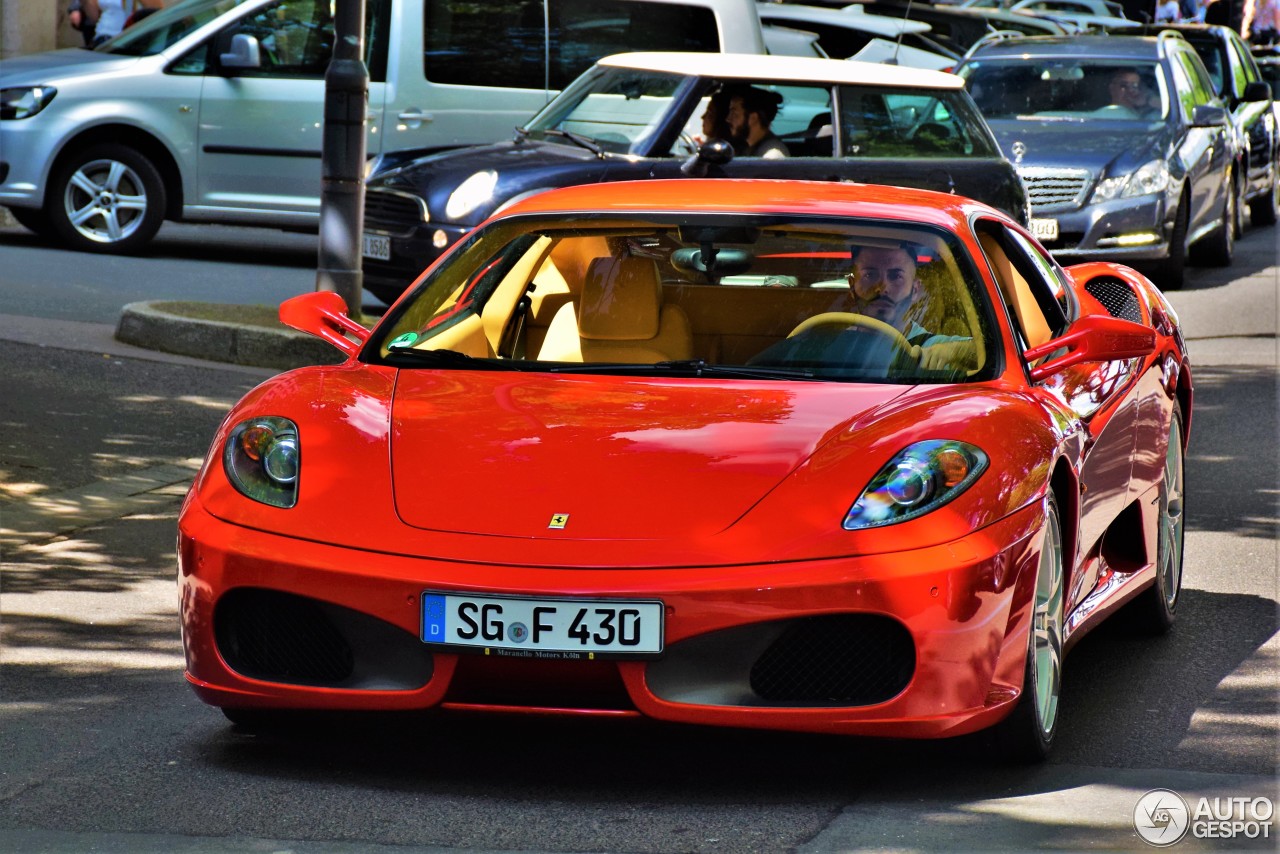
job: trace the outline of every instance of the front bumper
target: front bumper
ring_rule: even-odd
[[[1171,225],[1165,196],[1161,194],[1114,200],[1065,210],[1054,207],[1032,209],[1032,220],[1051,219],[1057,220],[1059,236],[1057,240],[1041,240],[1042,244],[1062,263],[1076,263],[1095,260],[1122,263],[1162,260],[1168,256]]]
[[[52,105],[35,116],[25,119],[4,121],[0,129],[0,205],[10,207],[39,208],[43,205],[45,189],[52,158],[60,143],[59,130],[50,119]]]
[[[215,519],[191,496],[179,524],[179,585],[187,678],[203,701],[226,708],[423,709],[433,707],[595,715],[639,715],[685,723],[899,737],[936,737],[962,734],[991,725],[1010,711],[1021,692],[1042,515],[1034,504],[981,531],[948,545],[893,554],[781,564],[704,568],[563,570],[458,563],[332,546],[243,528]],[[433,651],[420,642],[421,594],[427,589],[515,595],[661,599],[665,606],[665,652],[653,660],[561,660]],[[830,675],[865,666],[876,672],[843,695],[831,698]]]

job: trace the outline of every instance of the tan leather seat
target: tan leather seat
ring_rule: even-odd
[[[544,361],[640,363],[692,358],[692,334],[687,316],[678,306],[663,305],[662,287],[656,263],[652,259],[632,257],[604,257],[592,260],[588,267],[577,306],[570,304],[561,307],[552,320],[537,358]]]

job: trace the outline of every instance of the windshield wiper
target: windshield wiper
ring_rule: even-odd
[[[561,365],[542,368],[550,373],[588,373],[597,372],[613,374],[657,374],[670,373],[697,376],[719,376],[743,378],[782,379],[816,379],[816,374],[811,369],[799,368],[783,368],[709,364],[701,359],[659,361],[655,363],[592,363]]]
[[[604,150],[592,139],[584,135],[569,131],[557,128],[543,130],[544,135],[552,135],[562,137],[571,141],[580,147],[588,150],[601,157],[604,155]]]
[[[477,370],[488,370],[505,369],[510,367],[509,363],[474,357],[449,349],[427,350],[414,349],[410,347],[394,347],[390,347],[386,358],[394,364],[396,360],[402,360],[421,365],[447,367],[459,367]]]

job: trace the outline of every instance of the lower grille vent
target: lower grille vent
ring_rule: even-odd
[[[912,679],[915,663],[914,647],[910,634],[900,623],[887,617],[868,614],[844,614],[802,619],[789,626],[753,664],[750,674],[750,685],[753,692],[765,700],[777,702],[853,705],[868,705],[886,701],[900,693]]]
[[[215,617],[215,634],[220,653],[232,669],[246,676],[270,681],[300,684],[329,684],[341,682],[352,675],[355,663],[352,650],[342,635],[316,603],[303,597],[273,591],[256,589],[238,589],[227,593],[219,602]]]

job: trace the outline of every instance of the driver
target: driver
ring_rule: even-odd
[[[969,338],[934,334],[908,318],[909,309],[925,296],[917,274],[919,250],[911,244],[901,243],[896,246],[855,246],[851,248],[852,270],[846,275],[853,312],[884,322],[901,332],[908,342],[921,347],[920,366],[928,371],[951,367],[955,360],[967,357],[973,352],[973,341]]]

